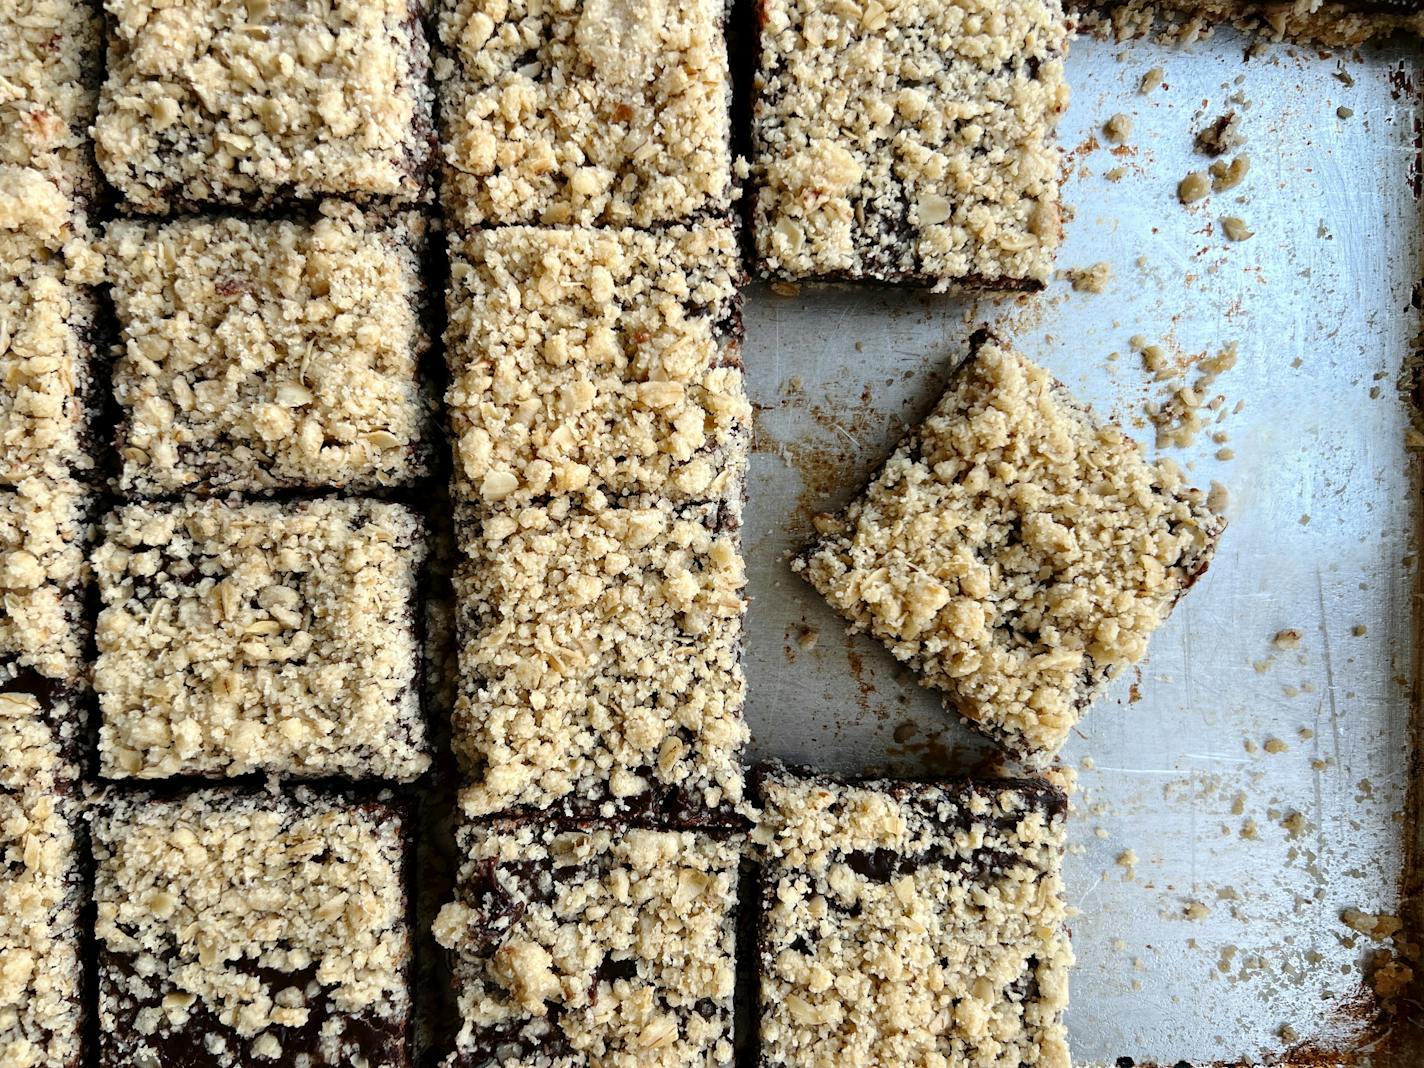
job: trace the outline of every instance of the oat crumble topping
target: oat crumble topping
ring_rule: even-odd
[[[655,804],[659,811],[706,815],[741,802],[744,782],[739,754],[748,737],[742,714],[746,685],[741,662],[746,575],[738,544],[736,503],[675,506],[660,496],[610,500],[597,493],[580,505],[563,498],[527,508],[490,511],[479,526],[466,524],[464,547],[469,559],[455,577],[461,609],[461,693],[454,714],[454,749],[477,778],[463,799],[470,813],[492,813],[518,807],[562,806],[582,814],[614,815]]]
[[[299,790],[293,798],[202,789],[175,800],[130,795],[110,801],[94,819],[100,996],[101,1056],[107,1064],[210,1064],[218,1068],[255,1064],[404,1066],[409,1063],[405,1035],[410,1008],[408,977],[410,942],[402,875],[406,844],[399,814],[385,805],[352,803]]]
[[[735,981],[735,923],[739,838],[636,828],[601,822],[560,826],[498,821],[462,828],[458,845],[463,858],[457,900],[444,906],[435,923],[435,938],[453,953],[461,1027],[449,1065],[550,1068],[598,1065],[656,1068],[729,1066],[732,1062],[732,1004]]]
[[[232,776],[260,770],[298,776],[336,775],[411,780],[428,767],[418,689],[419,643],[414,614],[417,575],[425,548],[420,520],[404,506],[368,501],[316,500],[311,502],[229,504],[216,501],[124,506],[108,516],[93,562],[103,603],[98,622],[95,680],[102,712],[100,758],[104,774],[115,777],[159,778],[182,774]]]
[[[57,477],[90,469],[93,462],[84,450],[91,415],[88,409],[94,330],[94,304],[87,286],[92,255],[85,241],[76,235],[73,205],[57,185],[38,169],[0,164],[0,484],[11,484],[35,474]]]
[[[676,499],[708,499],[731,494],[749,444],[751,417],[740,366],[739,269],[736,234],[729,224],[651,231],[514,227],[477,231],[453,245],[447,345],[451,372],[447,403],[456,443],[455,493],[464,499],[513,504],[546,495],[593,492],[657,492]]]
[[[47,678],[73,683],[84,673],[81,624],[81,589],[88,569],[84,556],[89,524],[89,500],[83,488],[76,482],[32,477],[13,488],[0,488],[0,661],[10,668],[28,668]]]
[[[880,782],[850,785],[776,772],[761,781],[762,820],[754,834],[755,850],[764,864],[759,928],[761,1064],[768,1066],[846,1064],[1071,1068],[1064,1018],[1072,958],[1061,879],[1066,802],[1060,790],[1029,780],[955,784]]]
[[[71,1068],[79,1063],[81,1047],[83,967],[79,956],[81,884],[74,829],[75,803],[70,796],[75,772],[35,696],[0,692],[0,1068]]]
[[[839,515],[817,517],[818,540],[793,564],[851,624],[852,631],[868,631],[946,695],[946,703],[1011,752],[1036,764],[1051,757],[1105,683],[1144,655],[1149,637],[1207,564],[1224,521],[1209,511],[1199,490],[1187,488],[1176,464],[1147,462],[1140,447],[1115,426],[1094,423],[1047,371],[983,333],[929,420],[899,448],[866,491]]]
[[[429,57],[422,27],[423,0],[328,0],[315,4],[284,0],[190,0],[180,5],[161,0],[106,0],[110,27],[107,81],[103,87],[94,131],[98,164],[133,209],[154,214],[217,203],[258,208],[281,200],[329,195],[414,197],[420,193],[431,150],[431,93],[425,84]]]
[[[418,365],[427,341],[421,321],[420,253],[425,223],[410,213],[387,225],[350,206],[327,201],[313,222],[190,219],[166,224],[114,223],[107,234],[108,270],[125,349],[114,372],[115,392],[126,417],[121,430],[122,489],[154,496],[192,488],[225,492],[328,487],[357,491],[407,484],[427,471],[426,408],[418,382]]]
[[[16,165],[40,170],[71,198],[89,196],[96,184],[87,132],[94,116],[99,70],[102,23],[97,5],[86,0],[8,0],[0,11],[0,165]]]
[[[731,86],[722,24],[727,4],[722,0],[455,0],[441,11],[438,34],[446,52],[435,67],[441,89],[447,211],[460,226],[518,223],[651,226],[729,212],[732,200],[730,129]]]
[[[1060,154],[1052,133],[1069,97],[1062,70],[1069,30],[1058,0],[858,0],[828,5],[801,0],[765,0],[753,118],[755,199],[752,224],[762,273],[778,278],[836,277],[919,282],[941,289],[953,282],[1014,288],[1041,288],[1048,278],[1061,234],[1059,202]]]

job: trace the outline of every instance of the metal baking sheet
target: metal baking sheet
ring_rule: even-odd
[[[1063,268],[1108,261],[1112,274],[1103,294],[1079,293],[1057,280],[1040,300],[969,299],[878,289],[810,285],[788,295],[760,285],[748,293],[746,363],[759,419],[745,535],[753,597],[749,662],[754,757],[810,762],[843,772],[942,773],[971,768],[987,751],[872,640],[850,638],[819,597],[788,570],[787,552],[804,543],[813,513],[842,505],[884,459],[901,433],[933,405],[971,327],[991,322],[1094,406],[1152,445],[1143,405],[1163,392],[1128,346],[1138,333],[1185,359],[1235,342],[1240,362],[1216,381],[1227,415],[1188,447],[1164,449],[1204,488],[1215,480],[1228,489],[1230,526],[1210,572],[1157,634],[1139,671],[1124,676],[1081,724],[1064,757],[1078,771],[1067,875],[1077,958],[1069,1022],[1077,1060],[1268,1061],[1291,1049],[1367,1049],[1373,1041],[1367,961],[1380,947],[1341,923],[1343,909],[1395,915],[1400,909],[1414,660],[1412,592],[1418,489],[1405,446],[1410,410],[1397,385],[1420,325],[1411,301],[1419,278],[1417,42],[1391,42],[1346,55],[1275,44],[1247,56],[1248,41],[1223,31],[1190,47],[1078,39],[1067,66],[1074,99],[1060,133],[1071,153]],[[1193,132],[1228,109],[1238,113],[1252,170],[1241,186],[1186,209],[1175,198],[1179,179],[1210,161],[1193,150]],[[1100,144],[1102,122],[1120,111],[1135,125],[1125,150]],[[1256,235],[1243,243],[1225,240],[1219,219],[1239,215]],[[1276,649],[1271,639],[1288,627],[1302,632],[1298,649]],[[1139,79],[1152,66],[1164,70],[1161,87],[1140,95]]]

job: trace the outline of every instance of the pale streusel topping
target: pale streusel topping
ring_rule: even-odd
[[[453,953],[461,1027],[454,1056],[503,1068],[570,1068],[592,1064],[665,1068],[728,1066],[732,1063],[732,1002],[735,983],[735,923],[739,838],[642,829],[603,823],[567,827],[498,821],[463,828],[459,841],[462,858],[457,900],[443,907],[433,927],[438,941]]]
[[[468,561],[457,575],[456,588],[461,607],[460,694],[454,716],[454,748],[477,779],[464,798],[468,811],[492,813],[515,807],[571,806],[609,816],[656,796],[667,807],[701,814],[741,801],[744,777],[738,754],[748,738],[742,714],[746,685],[740,661],[747,578],[729,505],[676,505],[654,496],[613,501],[596,494],[580,506],[563,497],[543,506],[489,512],[465,536]]]
[[[900,447],[864,493],[839,515],[817,517],[818,540],[793,564],[857,630],[869,632],[945,694],[947,704],[1014,754],[1038,764],[1053,755],[1104,684],[1145,654],[1149,637],[1207,564],[1223,523],[1170,462],[1149,463],[1136,443],[1115,426],[1092,423],[1048,372],[992,339],[981,340],[928,420]]]
[[[723,28],[725,0],[455,0],[440,13],[439,36],[446,53],[435,65],[442,96],[443,149],[447,168],[447,211],[460,226],[519,223],[651,226],[728,212],[732,201],[730,130],[731,90]]]
[[[455,493],[466,499],[512,504],[543,495],[589,492],[658,492],[675,499],[710,498],[731,493],[739,464],[749,445],[751,416],[740,369],[737,240],[731,225],[720,223],[658,231],[510,227],[476,232],[453,244],[447,349],[452,376],[446,400],[456,441]]]
[[[75,773],[35,696],[0,692],[0,1068],[69,1068],[79,1062],[82,1043],[81,882],[74,830],[75,804],[69,795]]]
[[[56,183],[68,198],[89,196],[97,185],[87,135],[94,116],[101,62],[102,19],[97,5],[89,0],[8,0],[0,9],[0,164],[37,168]]]
[[[778,774],[762,783],[762,818],[753,837],[763,865],[763,910],[758,927],[762,1058],[768,1065],[897,1065],[1071,1068],[1064,1015],[1072,957],[1061,878],[1065,803],[1062,794],[1038,782],[991,782],[963,786],[881,782],[855,786]]]
[[[1168,38],[1187,42],[1210,35],[1214,23],[1228,23],[1248,32],[1264,32],[1276,40],[1304,40],[1339,47],[1356,47],[1371,39],[1396,34],[1424,35],[1424,14],[1406,13],[1402,3],[1398,14],[1371,9],[1369,3],[1344,3],[1333,0],[1263,0],[1254,3],[1241,0],[1123,0],[1106,8],[1079,0],[1073,0],[1072,6],[1082,8],[1083,29],[1094,33],[1108,27],[1119,39],[1156,32]]]
[[[419,360],[427,342],[421,319],[420,255],[424,223],[415,215],[400,215],[388,226],[350,206],[328,201],[313,222],[192,219],[166,224],[114,223],[107,234],[108,270],[125,348],[114,372],[115,392],[125,415],[121,430],[122,488],[154,496],[195,487],[222,492],[327,487],[356,491],[407,484],[427,469],[426,408],[418,382]]]
[[[11,485],[33,475],[61,477],[93,467],[84,445],[90,422],[89,402],[94,326],[94,302],[86,283],[96,280],[97,262],[87,241],[76,235],[72,201],[40,169],[0,164],[0,484]]]
[[[95,678],[102,714],[99,757],[106,776],[158,778],[181,774],[232,776],[260,770],[299,776],[337,775],[411,780],[428,767],[418,689],[419,641],[414,615],[417,575],[425,549],[420,519],[403,506],[367,501],[318,500],[309,502],[232,504],[215,501],[123,507],[108,516],[93,563],[103,604],[98,621]]]
[[[837,277],[919,281],[941,289],[952,282],[1038,288],[1048,280],[1061,230],[1059,206],[1060,156],[1052,131],[1069,98],[1062,68],[1069,30],[1058,0],[893,0],[824,4],[801,0],[766,0],[761,5],[761,48],[753,116],[755,202],[752,218],[757,255],[766,274],[782,278]]]
[[[399,1032],[410,1012],[408,973],[411,952],[403,877],[405,843],[399,816],[385,806],[325,799],[302,790],[290,799],[204,789],[175,800],[130,796],[110,801],[93,819],[97,914],[95,930],[100,952],[100,1023],[108,1050],[121,1050],[125,1063],[177,1063],[162,1054],[189,1034],[190,1057],[205,1047],[213,1066],[258,1062],[297,1064],[297,1054],[321,1052],[325,1064],[381,1063],[359,1038],[380,1020]],[[283,1042],[302,1044],[284,1054]]]
[[[94,131],[99,165],[132,208],[153,214],[217,203],[255,207],[290,198],[308,199],[326,195],[414,197],[420,193],[430,151],[431,94],[426,84],[429,57],[421,22],[425,10],[419,0],[326,0],[315,4],[289,0],[195,0],[177,5],[163,0],[105,0],[110,19],[108,70]]]
[[[90,501],[84,488],[71,480],[31,477],[12,488],[0,488],[0,660],[34,670],[48,678],[68,682],[78,681],[83,672],[83,642],[80,621],[83,583],[87,572],[85,550],[88,534]]]

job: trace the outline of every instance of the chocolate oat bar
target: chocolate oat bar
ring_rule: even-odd
[[[441,85],[442,140],[447,175],[443,190],[447,215],[461,227],[514,223],[652,226],[728,214],[732,206],[731,87],[723,28],[726,0],[593,0],[575,5],[526,0],[495,4],[464,0],[442,0],[438,33],[445,54],[435,70]]]
[[[1046,284],[1060,237],[1059,187],[1061,163],[1053,129],[1069,98],[1062,68],[1069,32],[1059,0],[1016,0],[990,5],[941,0],[832,5],[803,0],[766,0],[759,4],[760,56],[753,101],[753,229],[759,273],[777,279],[840,279],[1035,290]]]
[[[543,496],[601,491],[661,493],[675,500],[710,499],[735,493],[750,440],[751,411],[743,387],[740,354],[741,326],[737,287],[741,279],[736,236],[729,223],[716,222],[656,231],[511,227],[477,231],[452,242],[452,279],[448,297],[447,353],[452,376],[446,400],[455,439],[455,494],[466,500],[503,503],[505,507]]]
[[[85,551],[89,532],[91,503],[85,488],[72,480],[31,477],[10,488],[0,488],[0,687],[44,696],[55,683],[72,688],[83,683],[82,589],[86,573]]]
[[[109,26],[108,70],[94,131],[98,164],[132,211],[160,214],[219,205],[261,208],[285,201],[314,199],[328,195],[409,200],[421,194],[433,145],[428,47],[423,34],[423,0],[334,0],[318,5],[200,0],[174,5],[145,0],[108,0]]]
[[[743,773],[739,757],[748,735],[742,716],[746,685],[741,664],[746,573],[739,551],[737,502],[675,506],[660,496],[612,499],[598,495],[581,504],[566,498],[463,520],[460,529],[467,560],[456,574],[461,685],[454,715],[454,750],[475,781],[464,801],[472,814],[548,808],[572,816],[654,816],[672,825],[726,821],[743,796]]]
[[[95,353],[94,301],[88,283],[98,279],[100,261],[77,236],[83,225],[75,219],[74,204],[56,181],[38,168],[0,164],[0,485],[12,486],[29,477],[87,476],[94,466],[89,451],[94,399],[91,382]]]
[[[100,6],[90,0],[8,0],[0,9],[0,140],[0,168],[13,165],[41,172],[76,206],[93,196],[98,184],[88,132],[94,117],[101,63],[103,21]]]
[[[413,213],[383,223],[349,205],[326,202],[311,222],[197,218],[162,224],[119,221],[108,229],[109,271],[125,349],[114,370],[115,393],[124,413],[118,442],[123,461],[121,489],[151,497],[185,491],[254,493],[293,489],[332,488],[356,492],[407,485],[428,471],[427,408],[418,381],[418,366],[427,341],[422,323],[420,265],[424,223]]]
[[[766,1068],[842,1064],[889,1065],[933,1064],[983,1068],[1006,1065],[1071,1068],[1063,1015],[1068,1002],[1068,971],[1072,962],[1061,879],[1066,801],[1061,791],[1038,780],[992,780],[958,783],[883,781],[848,784],[774,768],[757,778],[762,818],[754,834],[754,852],[761,865],[758,943],[760,1064]]]
[[[837,515],[816,517],[817,540],[792,563],[857,631],[871,633],[945,696],[946,704],[1014,755],[1035,765],[1050,759],[1106,683],[1145,654],[1149,637],[1207,567],[1224,524],[1171,462],[1149,463],[1139,446],[1114,425],[1095,423],[1050,374],[987,333],[979,333],[947,393],[924,424],[903,443],[863,494]]]
[[[0,1064],[22,1068],[79,1068],[83,1052],[84,984],[81,954],[81,916],[83,885],[77,832],[79,813],[74,789],[77,771],[70,757],[73,746],[73,718],[51,723],[36,696],[0,689]]]
[[[559,1068],[622,1064],[730,1066],[732,1062],[735,922],[740,835],[650,829],[609,820],[559,824],[536,820],[498,820],[464,825],[457,838],[461,859],[456,900],[443,908],[435,924],[436,939],[451,952],[460,1027],[448,1068]]]
[[[107,516],[93,562],[103,606],[98,619],[95,682],[101,708],[100,767],[109,777],[233,776],[260,771],[295,777],[334,776],[412,780],[429,766],[418,689],[420,644],[414,606],[424,543],[420,519],[403,506],[369,500],[245,503],[211,501],[125,506]]]
[[[404,877],[407,845],[401,814],[388,805],[321,796],[303,789],[284,797],[206,788],[175,799],[132,795],[111,797],[94,816],[99,1000],[99,1064],[105,1068],[144,1065],[203,1065],[222,1068],[292,1065],[404,1068],[410,1064],[410,938]]]

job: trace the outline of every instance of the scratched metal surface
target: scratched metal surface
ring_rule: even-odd
[[[749,665],[754,755],[812,762],[845,772],[942,772],[965,768],[984,750],[874,642],[850,639],[817,596],[787,569],[786,552],[803,541],[811,513],[842,503],[881,462],[902,430],[932,404],[970,323],[994,322],[1088,401],[1150,443],[1142,404],[1162,392],[1127,346],[1137,332],[1191,354],[1237,342],[1240,363],[1220,378],[1229,441],[1166,449],[1199,483],[1228,486],[1231,525],[1210,572],[1157,635],[1137,677],[1124,677],[1086,718],[1065,756],[1079,771],[1067,875],[1077,956],[1070,1025],[1077,1059],[1260,1059],[1301,1040],[1357,1043],[1367,945],[1339,922],[1341,910],[1396,911],[1408,732],[1414,491],[1402,442],[1407,418],[1395,381],[1416,326],[1409,299],[1419,271],[1420,210],[1409,187],[1416,103],[1399,85],[1417,64],[1402,42],[1340,59],[1278,45],[1244,64],[1242,39],[1225,33],[1187,50],[1078,40],[1068,67],[1075,99],[1061,131],[1075,164],[1065,194],[1072,211],[1060,267],[1109,261],[1113,274],[1103,295],[1074,293],[1059,280],[1040,301],[991,302],[839,287],[807,287],[793,297],[756,287],[747,300],[747,360],[759,418],[746,536],[753,595]],[[1240,113],[1252,169],[1242,186],[1187,210],[1174,200],[1177,180],[1209,162],[1192,151],[1192,132],[1228,108]],[[1091,147],[1090,137],[1113,112],[1131,115],[1136,129],[1124,153]],[[1231,245],[1216,222],[1225,213],[1242,217],[1257,236]],[[1136,92],[1142,72],[1160,64],[1166,80],[1147,97]],[[1272,636],[1292,626],[1304,634],[1298,650],[1273,649]],[[1198,920],[1185,918],[1192,901],[1210,910]]]

